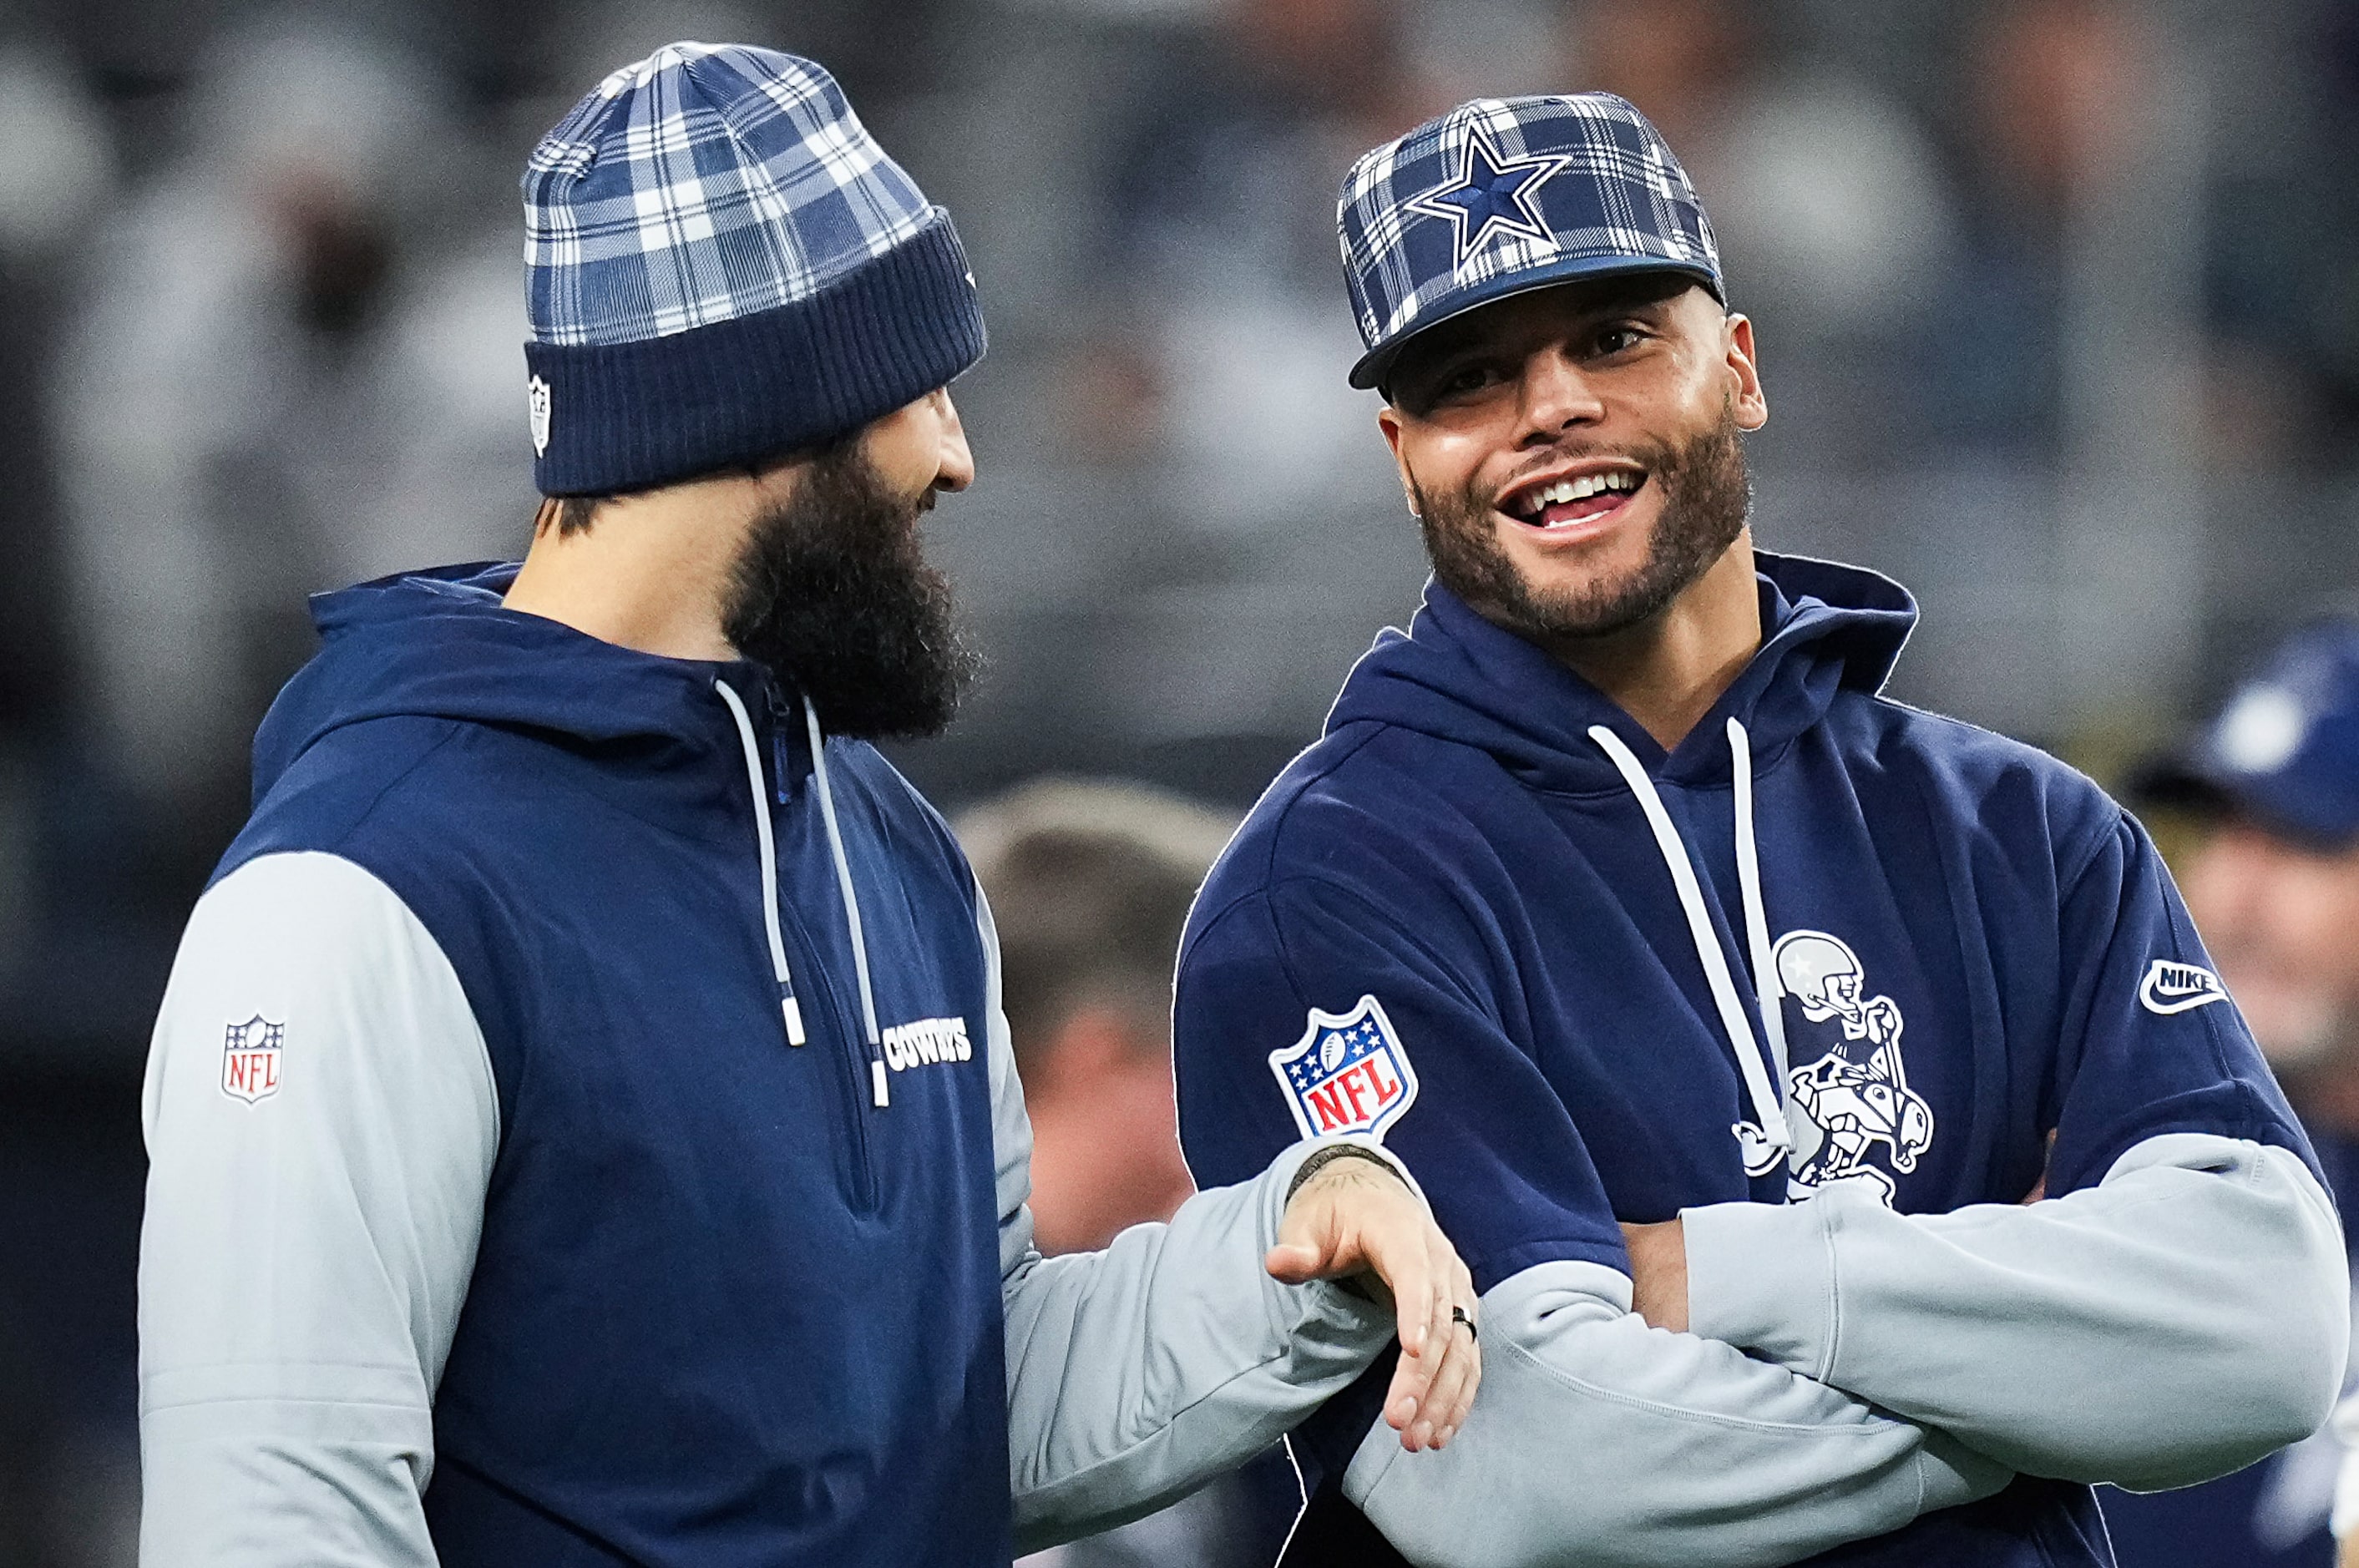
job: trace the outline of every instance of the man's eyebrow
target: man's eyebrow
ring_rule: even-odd
[[[1593,304],[1576,306],[1570,312],[1571,321],[1584,322],[1609,317],[1661,312],[1671,308],[1679,296],[1632,291],[1610,296]]]
[[[1450,326],[1435,328],[1434,341],[1422,344],[1413,355],[1404,355],[1392,378],[1396,385],[1414,384],[1447,371],[1461,360],[1487,354],[1516,354],[1516,339],[1585,330],[1614,319],[1636,316],[1656,317],[1669,310],[1680,297],[1681,290],[1659,291],[1649,289],[1634,289],[1615,292],[1588,303],[1569,304],[1561,316],[1544,329],[1536,328],[1521,333],[1460,334],[1449,337]]]

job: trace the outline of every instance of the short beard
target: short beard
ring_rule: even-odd
[[[1723,554],[1745,527],[1752,495],[1740,434],[1732,408],[1724,407],[1720,420],[1677,449],[1662,442],[1625,453],[1647,468],[1648,485],[1661,486],[1661,505],[1644,562],[1624,577],[1562,588],[1538,589],[1519,572],[1497,538],[1492,506],[1467,489],[1439,498],[1410,480],[1426,546],[1436,578],[1487,619],[1544,648],[1603,637],[1646,623],[1658,615]],[[1574,458],[1596,454],[1568,447],[1562,455]]]
[[[854,440],[821,451],[787,498],[757,515],[731,573],[722,630],[738,652],[800,690],[830,733],[866,739],[938,735],[949,723],[978,662],[960,633],[950,583],[924,557],[917,522],[932,503],[932,491],[906,498],[894,495]]]

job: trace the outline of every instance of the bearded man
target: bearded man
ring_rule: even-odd
[[[763,49],[675,44],[609,78],[539,145],[527,170],[532,428],[545,506],[522,567],[455,568],[369,584],[320,601],[324,648],[282,693],[256,740],[256,809],[191,918],[158,1025],[145,1094],[151,1173],[141,1259],[143,1562],[154,1565],[984,1564],[1147,1512],[1247,1457],[1373,1361],[1396,1317],[1342,1277],[1372,1272],[1391,1288],[1405,1350],[1392,1419],[1421,1451],[1448,1441],[1477,1373],[1465,1273],[1396,1164],[1364,1145],[1299,1146],[1101,1252],[1044,1260],[1030,1244],[1027,1126],[1003,1012],[991,917],[952,836],[867,739],[936,730],[949,718],[962,665],[943,585],[919,551],[918,517],[974,470],[947,387],[984,349],[973,283],[949,221],[876,147],[819,66]]]
[[[1877,696],[1916,614],[1908,595],[1875,573],[1755,550],[1742,438],[1767,418],[1752,323],[1729,310],[1710,226],[1670,149],[1626,102],[1592,94],[1469,103],[1359,160],[1339,212],[1348,286],[1368,350],[1351,379],[1384,392],[1381,423],[1434,572],[1409,632],[1385,634],[1350,675],[1321,739],[1267,792],[1198,898],[1182,949],[1176,1023],[1182,1138],[1200,1180],[1234,1181],[1304,1134],[1381,1136],[1410,1159],[1484,1293],[1484,1402],[1447,1453],[1410,1466],[1383,1451],[1374,1382],[1336,1399],[1290,1439],[1314,1494],[1287,1562],[1445,1564],[2109,1564],[2092,1483],[2173,1487],[2243,1466],[2318,1426],[2337,1390],[2348,1330],[2342,1236],[2307,1144],[2139,825],[2086,779],[2038,751]]]

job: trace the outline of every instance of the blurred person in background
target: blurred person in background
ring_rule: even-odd
[[[2188,812],[2206,831],[2184,862],[2185,901],[2224,983],[2300,1117],[2351,1228],[2359,1194],[2359,618],[2332,615],[2300,629],[2240,684],[2214,718],[2177,750],[2142,768],[2135,788],[2154,804]],[[2325,1432],[2238,1474],[2187,1491],[2106,1497],[2105,1514],[2125,1568],[2324,1568],[2335,1556],[2330,1520],[2346,1533],[2359,1521],[2359,1473],[2342,1508],[2334,1508],[2337,1474],[2349,1452],[2351,1410]]]
[[[1166,1219],[1193,1189],[1178,1142],[1170,1061],[1170,976],[1188,909],[1236,819],[1162,789],[1129,783],[1049,779],[1025,786],[962,813],[954,825],[991,908],[1003,961],[1002,996],[1034,1132],[1032,1206],[1038,1244],[1049,1255],[1103,1247],[1132,1225]],[[1156,1515],[1027,1560],[1040,1568],[1269,1568],[1301,1499],[1298,1481],[1282,1449],[1271,1450],[1245,1468]]]
[[[1749,314],[1792,349],[1780,375],[1780,426],[1813,457],[1854,464],[1888,463],[1930,433],[1908,418],[1921,394],[1914,372],[1885,350],[1891,334],[1936,299],[1959,244],[1957,198],[1922,124],[1901,99],[1825,48],[1809,48],[1766,7],[1726,0],[1575,0],[1564,9],[1560,77],[1622,95],[1663,128],[1712,212],[1723,255],[1736,257]]]
[[[59,930],[58,903],[97,879],[58,850],[58,822],[88,774],[72,743],[81,706],[65,647],[66,616],[55,452],[42,436],[61,323],[91,234],[115,194],[119,169],[111,127],[78,58],[17,5],[0,15],[0,1563],[35,1568],[108,1568],[129,1560],[136,1536],[137,1480],[129,1288],[136,1226],[136,1151],[111,1032],[70,983],[49,989],[60,971],[121,990],[121,950]]]
[[[2154,19],[2132,0],[1997,0],[1962,17],[1964,68],[1954,96],[1970,202],[1962,265],[1946,271],[1928,321],[1924,368],[1951,441],[2004,448],[2024,456],[2048,456],[2072,441],[2070,378],[2091,345],[2075,337],[2076,298],[2094,285],[2080,274],[2092,247],[2131,238],[2104,233],[2105,197],[2152,158],[2156,103],[2167,89],[2158,73]],[[2165,251],[2188,231],[2144,229],[2135,237]],[[1940,323],[1977,322],[1976,331],[1942,331]]]
[[[1318,369],[1350,351],[1350,328],[1332,310],[1332,224],[1301,197],[1304,180],[1341,170],[1369,140],[1396,133],[1437,108],[1408,43],[1405,0],[1215,0],[1208,34],[1173,57],[1142,103],[1108,191],[1107,276],[1122,280],[1113,319],[1150,337],[1141,346],[1173,483],[1199,526],[1229,529],[1261,550],[1305,549],[1352,513],[1332,490],[1364,430],[1362,400]]]
[[[1033,1127],[1033,1208],[1037,1241],[1048,1255],[1100,1248],[1132,1224],[1165,1219],[1193,1188],[1180,1154],[1170,1075],[1170,976],[1189,905],[1235,824],[1235,818],[1151,786],[1051,779],[1028,785],[963,813],[954,826],[993,909],[1003,960],[1003,999]]]
[[[487,262],[451,229],[467,130],[432,62],[314,14],[266,13],[212,40],[197,67],[172,164],[109,219],[69,343],[53,412],[63,470],[73,632],[92,724],[107,759],[162,822],[158,853],[209,859],[246,800],[244,736],[310,644],[304,593],[427,560],[507,555],[533,497],[507,457],[523,317],[514,292],[512,246]]]
[[[1364,448],[1364,399],[1321,370],[1351,349],[1350,325],[1332,310],[1332,221],[1301,198],[1305,182],[1331,180],[1370,139],[1397,133],[1445,103],[1414,44],[1410,0],[1213,0],[1201,31],[1175,45],[1126,111],[1103,191],[1095,333],[1074,359],[1079,436],[1137,454],[1163,531],[1192,542],[1198,558],[1176,603],[1143,596],[1124,626],[1124,652],[1148,689],[1135,698],[1169,735],[1214,738],[1283,728],[1255,783],[1295,747],[1294,724],[1269,715],[1315,711],[1322,693],[1306,681],[1305,645],[1348,650],[1414,586],[1414,542],[1401,535],[1375,547],[1347,540],[1356,519],[1386,494],[1387,476]],[[1308,603],[1272,586],[1313,580],[1321,592]]]

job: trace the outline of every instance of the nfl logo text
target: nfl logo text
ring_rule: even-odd
[[[284,1032],[283,1026],[256,1016],[245,1022],[226,1026],[222,1086],[224,1094],[251,1104],[276,1094],[279,1086],[279,1068]]]
[[[1305,1138],[1358,1135],[1377,1138],[1407,1110],[1416,1096],[1418,1081],[1406,1051],[1375,997],[1364,995],[1349,1013],[1337,1015],[1311,1009],[1305,1035],[1291,1047],[1271,1053],[1268,1060],[1299,1127]]]

